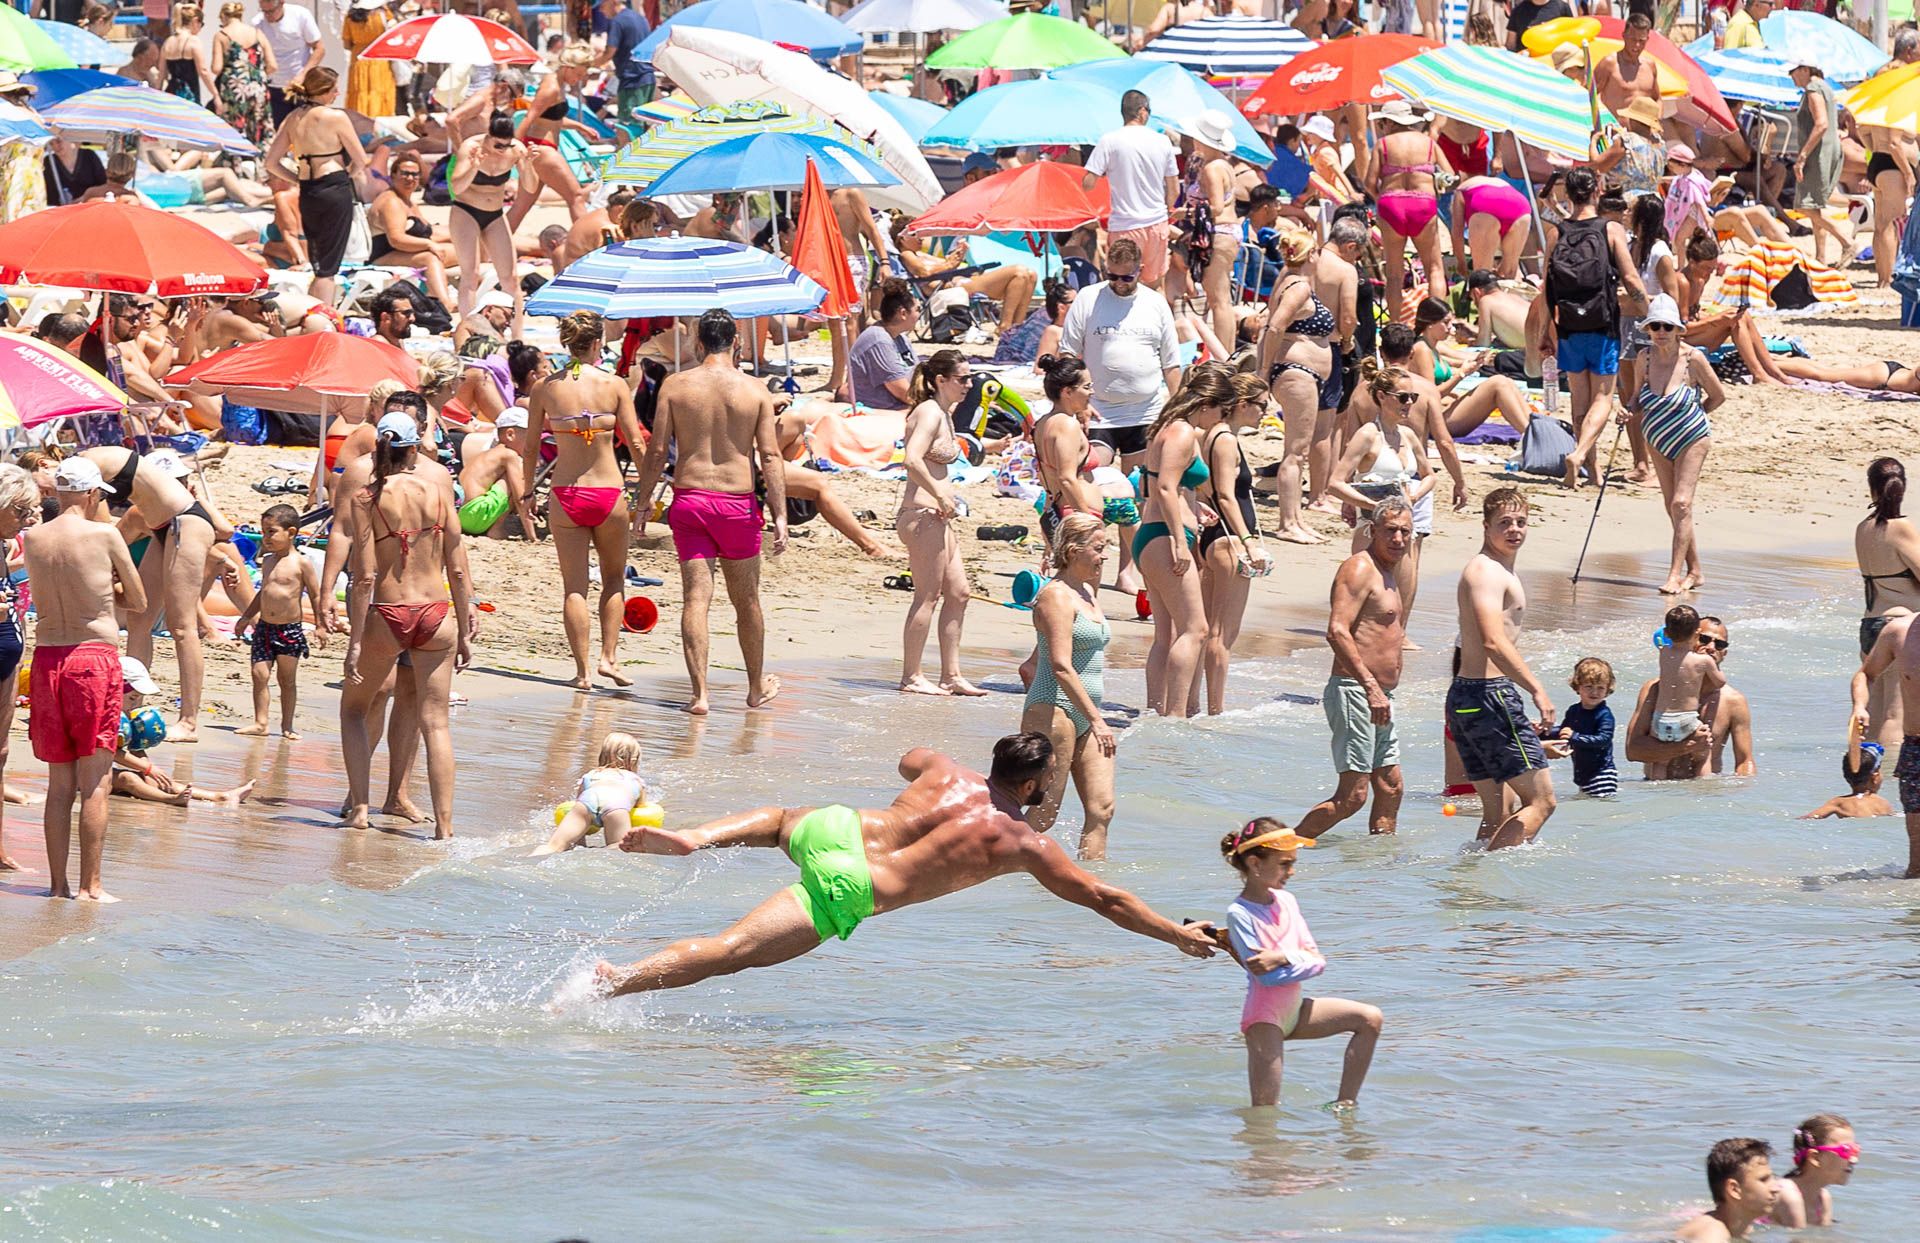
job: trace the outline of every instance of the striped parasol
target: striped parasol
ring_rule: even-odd
[[[258,148],[226,123],[201,106],[145,86],[131,85],[88,91],[46,109],[41,115],[47,126],[70,140],[96,142],[118,141],[131,132],[147,140],[182,148],[230,152],[238,154],[258,154]]]
[[[1794,58],[1786,52],[1758,47],[1746,47],[1737,49],[1709,50],[1695,54],[1695,59],[1725,98],[1777,108],[1797,107],[1803,93],[1792,81],[1788,69]]]
[[[1523,144],[1581,161],[1588,157],[1591,126],[1588,92],[1544,64],[1501,49],[1457,43],[1427,52],[1387,68],[1380,76],[1384,85],[1444,116],[1494,132],[1512,132]],[[1614,118],[1602,107],[1599,121],[1609,125]]]
[[[734,138],[768,132],[800,133],[830,138],[867,149],[839,126],[811,117],[795,117],[780,105],[757,100],[704,107],[651,130],[607,161],[599,176],[608,183],[630,183],[646,186],[692,154]]]
[[[1231,16],[1205,19],[1175,27],[1140,50],[1136,58],[1178,63],[1197,73],[1226,77],[1264,77],[1288,59],[1319,46],[1312,40],[1286,23],[1253,18]]]
[[[620,242],[585,255],[535,294],[525,308],[530,315],[561,316],[577,310],[590,310],[611,318],[699,314],[716,307],[740,316],[804,313],[818,307],[827,294],[822,286],[766,251],[740,244],[692,238],[668,237]]]
[[[0,142],[19,141],[36,144],[45,144],[52,136],[51,132],[43,126],[34,112],[17,104],[0,100]]]
[[[79,66],[90,66],[108,69],[117,68],[126,64],[132,59],[132,42],[117,43],[105,39],[84,28],[64,22],[45,19],[33,19],[33,23],[58,47]]]

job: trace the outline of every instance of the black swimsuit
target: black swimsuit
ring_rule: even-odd
[[[111,479],[106,481],[104,489],[111,511],[118,513],[123,512],[132,504],[134,480],[141,456],[138,452],[129,450],[126,463]]]
[[[483,233],[496,221],[504,217],[505,209],[481,209],[456,199],[453,206],[464,212]],[[475,173],[471,185],[497,186],[506,184],[513,176],[513,169],[499,174],[490,174],[483,171]]]
[[[390,257],[398,257],[411,265],[412,260],[424,252],[416,251],[403,251],[394,245],[393,236],[389,231],[382,238],[384,245],[381,251],[369,261],[377,266]],[[429,241],[432,236],[432,228],[424,221],[416,217],[409,216],[404,232],[406,236]]]
[[[1244,452],[1236,437],[1236,450],[1238,464],[1233,490],[1233,500],[1239,509],[1247,532],[1251,535],[1258,531],[1253,498],[1253,476],[1246,459]],[[1200,555],[1205,558],[1213,544],[1223,538],[1235,538],[1223,518],[1200,529]],[[1211,451],[1220,434],[1232,434],[1228,428],[1215,428],[1214,433],[1203,449],[1203,458],[1211,464]],[[1219,475],[1210,475],[1215,511],[1223,514],[1225,508],[1218,490]]]

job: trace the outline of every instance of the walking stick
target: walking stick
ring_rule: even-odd
[[[1615,439],[1611,447],[1606,467],[1601,476],[1599,492],[1597,496],[1590,523],[1572,578],[1574,584],[1578,583],[1582,566],[1597,522],[1598,513],[1604,498],[1620,440],[1624,429],[1624,423],[1617,423]]]

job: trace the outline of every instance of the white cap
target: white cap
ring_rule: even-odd
[[[193,472],[176,450],[166,448],[162,448],[143,454],[144,461],[162,474],[172,478],[187,478]]]
[[[514,302],[510,296],[498,290],[494,290],[483,295],[478,300],[476,306],[477,311],[495,308],[512,310]]]
[[[151,677],[145,665],[134,657],[122,656],[120,661],[123,683],[137,693],[143,695],[153,695],[160,693],[160,688]]]
[[[381,416],[376,426],[377,434],[397,445],[408,447],[417,446],[420,442],[419,429],[412,414],[404,411],[395,411]]]
[[[1643,325],[1664,324],[1683,328],[1685,323],[1674,298],[1663,293],[1650,298],[1647,314],[1643,318]]]
[[[494,422],[497,430],[516,428],[525,429],[528,425],[528,413],[523,407],[513,406],[503,411]]]
[[[1300,128],[1301,132],[1328,142],[1336,142],[1336,132],[1333,120],[1324,114],[1316,114],[1307,120]]]
[[[105,490],[104,478],[98,466],[84,457],[74,457],[60,462],[55,471],[54,476],[56,491],[68,493],[80,493]]]

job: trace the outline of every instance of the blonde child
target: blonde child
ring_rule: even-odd
[[[1284,890],[1294,871],[1298,849],[1314,845],[1275,819],[1261,816],[1221,840],[1221,853],[1244,880],[1242,892],[1227,912],[1226,947],[1249,974],[1240,1027],[1247,1047],[1251,1102],[1255,1107],[1277,1105],[1281,1093],[1284,1043],[1350,1033],[1335,1109],[1352,1109],[1368,1071],[1384,1020],[1379,1008],[1339,998],[1308,999],[1302,995],[1301,982],[1322,973],[1326,966],[1294,897]]]
[[[546,844],[534,852],[534,857],[567,851],[583,843],[596,827],[603,831],[605,844],[616,847],[630,834],[640,834],[647,845],[646,853],[689,854],[692,848],[681,836],[661,829],[633,827],[630,814],[635,806],[648,802],[646,787],[637,771],[641,761],[641,744],[632,735],[611,731],[602,742],[595,766],[582,776],[573,802]]]
[[[1578,661],[1568,684],[1578,697],[1578,703],[1567,710],[1555,740],[1560,745],[1552,749],[1556,757],[1569,753],[1573,761],[1573,775],[1576,785],[1590,797],[1609,798],[1616,794],[1618,781],[1613,748],[1615,721],[1606,701],[1615,688],[1615,675],[1607,661],[1589,656]]]
[[[254,723],[235,732],[244,736],[266,735],[270,697],[269,676],[277,673],[281,697],[281,733],[284,738],[295,739],[296,680],[299,661],[309,654],[302,618],[302,602],[305,597],[315,618],[323,611],[318,574],[311,561],[294,548],[299,513],[285,504],[270,507],[261,516],[261,575],[258,591],[236,623],[234,637],[244,641],[249,620],[259,616],[250,640]],[[325,649],[325,631],[316,626],[314,644]]]

